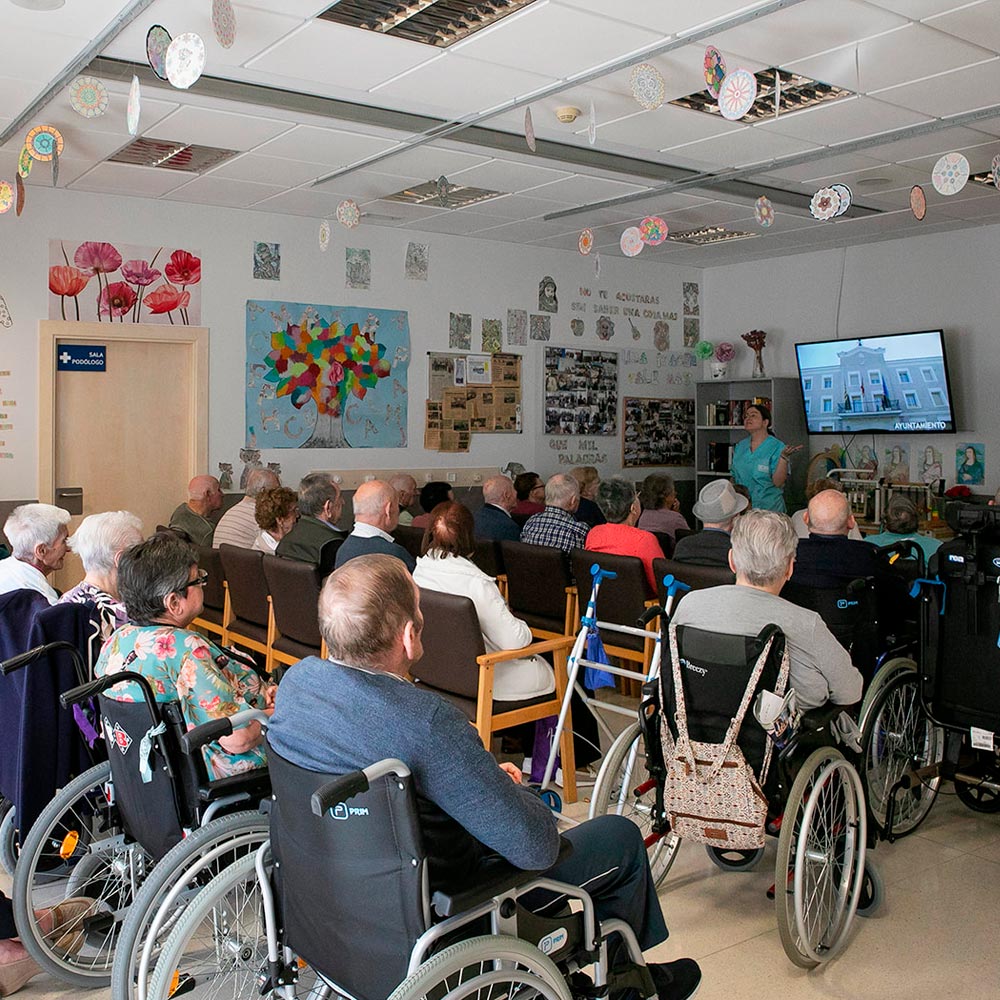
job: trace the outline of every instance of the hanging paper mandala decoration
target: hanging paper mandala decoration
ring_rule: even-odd
[[[835,217],[843,216],[849,209],[853,201],[853,193],[850,187],[844,184],[836,183],[829,186],[838,194],[840,200],[840,204]]]
[[[200,36],[193,32],[186,32],[171,41],[166,52],[165,63],[165,70],[168,81],[177,89],[188,89],[199,79],[205,66],[206,54],[204,42]]]
[[[137,134],[141,112],[141,96],[140,83],[137,75],[133,75],[127,103],[127,127],[129,134],[134,136]]]
[[[162,80],[167,80],[165,61],[167,52],[172,40],[170,33],[161,25],[153,25],[147,33],[146,42],[146,50],[148,63],[156,76]]]
[[[589,110],[589,119],[587,132],[588,142],[591,146],[596,145],[597,131],[597,121],[595,104],[591,100]]]
[[[915,185],[911,189],[909,197],[909,201],[911,212],[918,221],[925,219],[927,206],[925,193],[920,185]]]
[[[773,206],[769,199],[765,196],[761,196],[756,199],[754,209],[756,222],[763,228],[768,228],[773,224],[775,217]]]
[[[319,227],[318,238],[321,251],[326,252],[329,246],[331,235],[331,229],[329,221],[322,220]]]
[[[213,29],[217,40],[222,47],[227,49],[232,47],[235,41],[236,23],[235,14],[230,0],[213,0],[212,13]]]
[[[339,204],[337,208],[337,218],[339,222],[347,228],[352,229],[358,226],[360,221],[360,211],[356,202],[351,199],[346,199]]]
[[[595,276],[600,278],[601,274],[601,257],[599,252],[594,253]]]
[[[21,216],[25,204],[26,190],[21,174],[19,173],[15,176],[16,198],[15,212],[17,217]]]
[[[993,158],[991,166],[991,174],[994,185],[997,190],[1000,190],[1000,153]]]
[[[706,81],[708,93],[715,99],[719,97],[721,86],[726,75],[726,63],[720,51],[715,46],[708,46],[705,51],[704,62],[704,76]]]
[[[536,148],[536,140],[531,113],[530,107],[525,108],[524,123],[524,132],[526,143],[531,152],[535,152]]]
[[[644,244],[652,246],[657,246],[663,243],[667,238],[669,228],[665,221],[659,217],[651,216],[643,219],[639,226],[639,230],[641,239]]]
[[[941,157],[934,166],[932,174],[932,182],[935,189],[944,196],[950,196],[956,194],[962,190],[968,180],[970,172],[970,165],[965,156],[960,153],[949,153]]]
[[[757,95],[757,84],[755,76],[749,71],[741,67],[727,74],[721,83],[718,99],[718,104],[722,116],[728,120],[735,121],[743,117],[752,107]]]
[[[8,212],[14,203],[14,192],[10,183],[6,181],[0,181],[0,215]]]
[[[630,76],[630,86],[634,98],[640,106],[647,110],[654,110],[662,106],[665,96],[665,81],[657,69],[649,63],[642,63],[633,67]]]
[[[578,241],[578,247],[580,254],[585,256],[590,254],[594,245],[594,234],[591,228],[586,228],[581,231]]]
[[[837,215],[840,207],[840,196],[833,188],[827,187],[821,189],[814,194],[809,206],[811,215],[817,220],[824,221],[831,219]]]
[[[620,240],[620,247],[624,255],[628,257],[635,257],[642,251],[644,244],[638,227],[633,226],[627,228],[622,232]]]
[[[74,111],[81,116],[88,119],[99,117],[106,113],[109,101],[109,96],[106,88],[100,80],[89,76],[78,76],[70,85],[70,102]]]
[[[27,178],[31,171],[33,159],[28,149],[24,147],[19,155],[17,175],[22,178]]]
[[[31,157],[42,162],[48,162],[63,152],[64,142],[62,135],[55,127],[48,125],[40,125],[31,129],[25,138],[25,148]]]

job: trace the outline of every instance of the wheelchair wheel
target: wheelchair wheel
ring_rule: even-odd
[[[884,685],[871,705],[862,734],[862,778],[871,815],[883,838],[889,834],[886,824],[890,792],[907,769],[926,766],[938,762],[943,751],[943,734],[927,717],[920,700],[917,672],[904,670],[897,673]],[[940,777],[918,782],[913,788],[897,791],[895,798],[892,835],[897,837],[912,833],[928,815],[937,795]]]
[[[680,838],[669,832],[651,843],[655,789],[646,769],[644,747],[639,725],[636,721],[619,735],[605,757],[596,781],[592,797],[589,818],[607,814],[624,815],[639,827],[647,841],[647,847],[654,884],[659,886],[669,870],[680,847]]]
[[[64,787],[42,812],[25,839],[14,875],[12,899],[16,924],[25,948],[45,971],[77,987],[92,988],[109,985],[111,967],[124,913],[153,863],[137,843],[127,841],[121,828],[117,809],[107,798],[110,767],[106,761],[85,772]],[[73,935],[60,946],[41,932],[34,911],[52,907],[73,895],[92,899],[91,911],[85,918],[85,933]]]
[[[857,916],[866,918],[874,916],[883,905],[885,894],[885,885],[884,880],[878,868],[874,866],[869,857],[866,857],[862,885],[857,908]]]
[[[706,846],[706,851],[710,860],[718,867],[725,871],[739,872],[752,871],[758,864],[764,853],[764,847],[751,850],[739,850]]]
[[[421,1000],[426,997],[435,1000],[488,1000],[493,997],[538,996],[547,1000],[570,1000],[572,995],[558,967],[537,948],[527,942],[505,935],[490,936],[486,935],[460,942],[431,957],[390,995],[389,1000]]]
[[[883,689],[889,682],[901,673],[916,672],[917,666],[914,660],[906,657],[896,657],[886,662],[876,673],[864,694],[858,718],[858,727],[863,729],[869,715],[872,705]]]
[[[151,975],[161,948],[189,902],[222,871],[237,860],[256,851],[268,838],[268,818],[255,811],[244,811],[224,816],[195,831],[171,849],[150,873],[127,913],[116,948],[112,973],[112,993],[116,1000],[144,1000]]]
[[[5,798],[0,800],[0,864],[9,876],[14,874],[17,858],[17,836],[15,812],[13,804]]]
[[[780,833],[775,876],[778,927],[784,950],[794,965],[810,969],[834,957],[846,944],[861,890],[865,861],[866,818],[862,785],[857,772],[838,749],[832,747],[815,750],[803,763],[789,793]]]
[[[960,782],[956,780],[954,784],[957,797],[968,808],[974,811],[985,813],[995,813],[1000,812],[1000,795],[984,784]],[[982,775],[982,780],[996,783],[1000,778],[995,769],[991,769]]]

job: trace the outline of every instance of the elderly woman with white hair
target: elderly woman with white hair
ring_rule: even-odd
[[[672,622],[716,633],[735,635],[757,635],[766,624],[777,624],[785,635],[790,662],[790,686],[796,690],[799,708],[809,709],[831,702],[847,706],[861,700],[862,678],[848,654],[816,613],[793,604],[778,595],[791,575],[798,541],[789,519],[784,514],[753,508],[735,520],[731,536],[730,566],[736,575],[736,584],[691,591],[678,603]]]
[[[32,590],[38,592],[51,604],[57,603],[58,594],[45,578],[62,567],[67,549],[69,511],[46,503],[31,503],[15,507],[4,525],[4,532],[11,546],[12,556],[0,561],[0,595],[17,590]]]
[[[80,557],[85,573],[84,580],[60,597],[60,603],[94,603],[101,626],[102,641],[107,639],[114,630],[128,621],[126,610],[118,592],[118,562],[123,551],[143,540],[142,521],[135,515],[126,511],[110,511],[87,516],[68,540],[69,548]]]

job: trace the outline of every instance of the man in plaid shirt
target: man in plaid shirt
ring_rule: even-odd
[[[572,475],[560,474],[550,478],[545,488],[545,510],[529,518],[522,531],[521,539],[523,543],[555,547],[567,552],[574,548],[584,548],[589,528],[588,524],[575,520],[574,514],[579,505],[580,496],[578,483]]]

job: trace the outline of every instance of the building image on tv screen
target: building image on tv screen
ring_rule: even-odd
[[[797,344],[796,350],[808,431],[812,433],[871,432],[953,432],[954,425],[941,330],[856,339]]]

